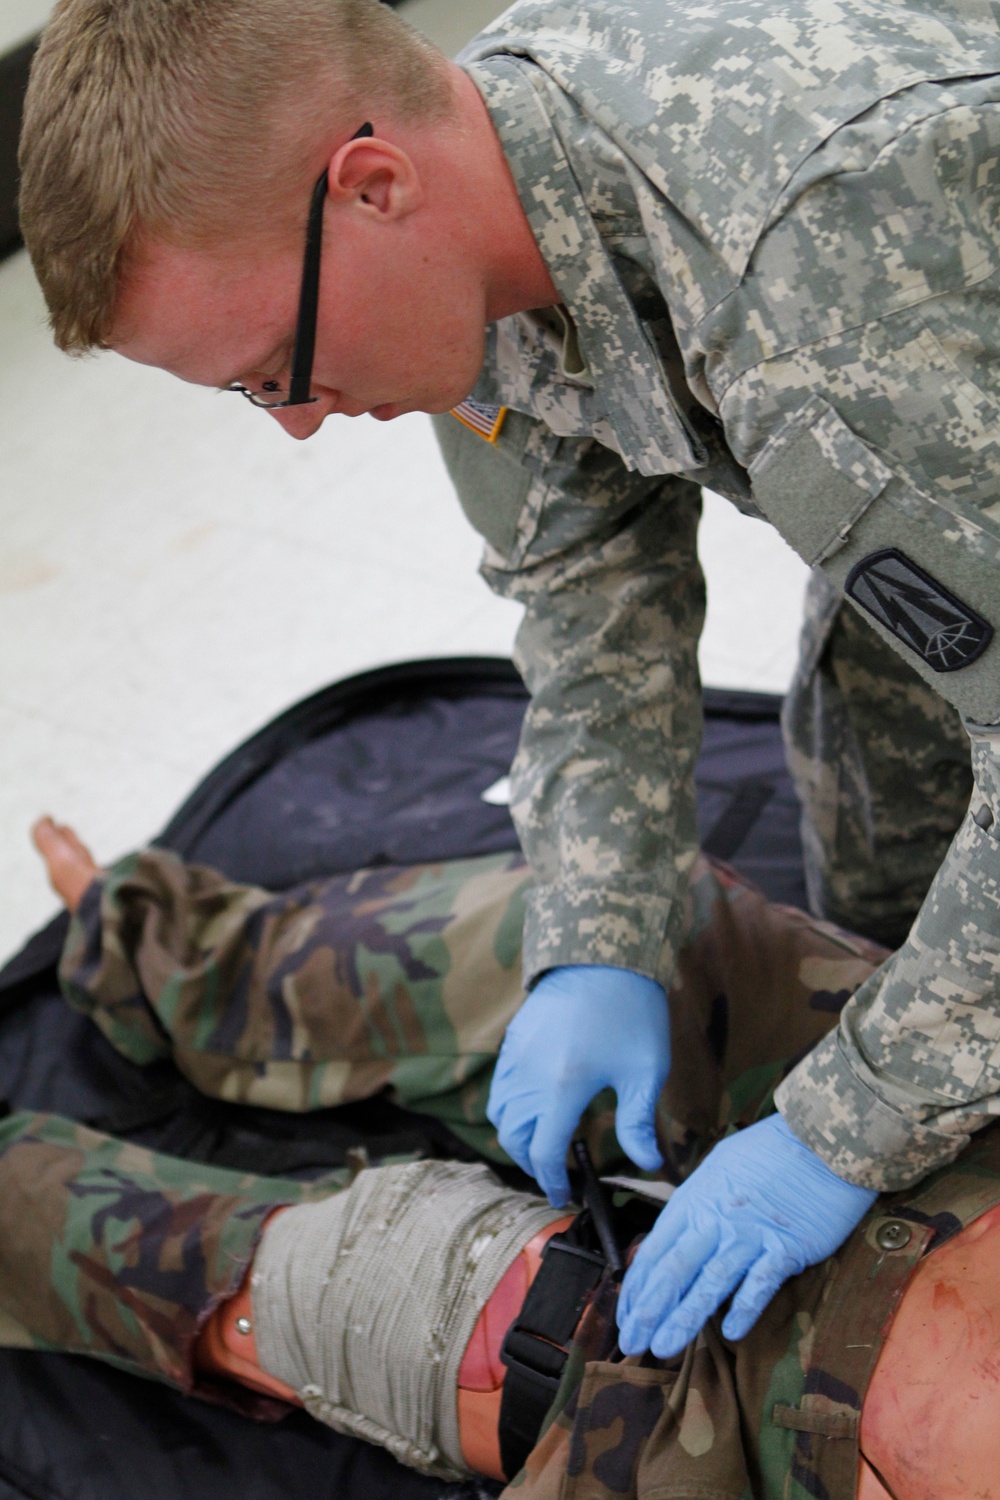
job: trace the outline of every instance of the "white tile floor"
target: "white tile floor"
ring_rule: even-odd
[[[23,254],[0,268],[0,960],[55,908],[26,837],[30,821],[45,809],[75,822],[100,858],[110,858],[152,835],[203,772],[248,733],[295,699],[344,674],[402,657],[509,652],[519,610],[492,597],[475,572],[480,545],[455,502],[427,419],[414,415],[389,425],[337,419],[309,444],[296,445],[244,402],[192,388],[110,356],[73,363],[55,352],[46,334],[40,295]],[[703,675],[712,684],[782,690],[791,671],[805,569],[769,529],[708,496],[702,539],[710,590],[709,619],[702,645]],[[413,0],[415,18],[453,49],[462,41],[449,0]],[[495,6],[476,0],[478,25]]]

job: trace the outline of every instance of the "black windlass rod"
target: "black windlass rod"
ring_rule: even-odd
[[[625,1262],[614,1231],[611,1215],[603,1189],[597,1175],[586,1142],[576,1139],[572,1144],[572,1149],[583,1178],[584,1202],[590,1213],[607,1265],[614,1275],[621,1276],[625,1269]]]

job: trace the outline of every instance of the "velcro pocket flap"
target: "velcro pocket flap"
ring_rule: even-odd
[[[843,547],[852,528],[892,478],[892,471],[850,428],[824,398],[815,394],[781,427],[749,467],[754,501],[801,557],[811,566],[824,562]]]

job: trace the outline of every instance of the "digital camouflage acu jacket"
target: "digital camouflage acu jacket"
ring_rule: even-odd
[[[1000,22],[994,10],[966,0],[917,5],[878,0],[695,3],[609,0],[576,6],[522,0],[470,45],[460,60],[483,95],[564,309],[514,316],[491,327],[476,400],[511,409],[494,448],[447,418],[437,426],[468,515],[487,538],[484,574],[495,589],[527,605],[515,655],[533,696],[513,776],[513,812],[537,882],[526,907],[526,977],[563,962],[613,963],[667,979],[677,951],[680,901],[696,842],[691,776],[701,728],[695,652],[704,603],[695,547],[699,485],[706,484],[767,519],[865,613],[865,619],[972,722],[1000,721],[997,479],[1000,474],[1000,301]],[[779,1102],[792,1127],[847,1178],[878,1188],[898,1188],[952,1157],[995,1109],[1000,1084],[999,907],[993,874],[994,836],[983,822],[960,833],[943,867],[936,904],[923,908],[908,954],[867,986],[832,1039],[787,1084]],[[998,825],[991,745],[978,760],[978,806]]]

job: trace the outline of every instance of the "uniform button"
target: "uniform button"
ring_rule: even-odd
[[[973,819],[976,824],[981,830],[986,831],[990,829],[995,821],[993,812],[989,804],[984,803],[973,815]]]
[[[252,1330],[251,1320],[245,1316],[241,1316],[236,1319],[235,1325],[236,1331],[242,1335],[249,1335]]]
[[[875,1241],[879,1248],[886,1251],[896,1251],[905,1247],[910,1241],[912,1237],[912,1228],[902,1220],[887,1220],[878,1226],[875,1233]]]

